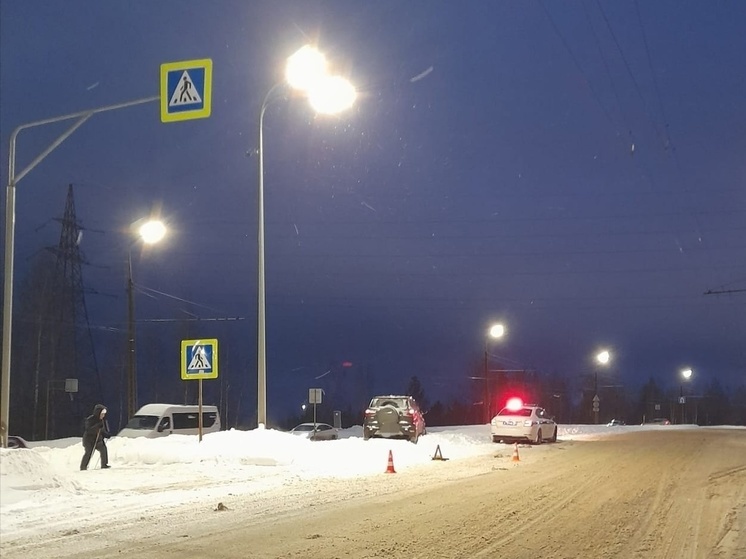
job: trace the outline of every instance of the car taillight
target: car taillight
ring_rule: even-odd
[[[375,410],[369,408],[365,410],[365,416],[368,417],[373,417],[375,414]]]

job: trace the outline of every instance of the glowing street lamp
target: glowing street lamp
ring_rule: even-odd
[[[495,339],[502,338],[505,333],[505,328],[503,324],[497,323],[492,325],[488,331],[489,338]]]
[[[282,89],[290,88],[303,92],[316,112],[324,114],[334,114],[350,108],[356,99],[356,92],[354,86],[341,76],[329,76],[325,56],[310,45],[306,45],[288,58],[285,71],[285,80],[277,83],[266,94],[260,109],[258,145],[257,153],[258,157],[258,251],[258,339],[257,358],[258,394],[257,415],[258,425],[266,425],[267,420],[266,405],[266,353],[265,278],[264,201],[263,129],[265,112],[275,93]]]
[[[492,417],[491,406],[491,396],[488,361],[489,360],[488,345],[489,341],[500,339],[505,335],[505,328],[503,324],[499,323],[494,323],[488,328],[484,341],[484,369],[483,371],[485,391],[484,396],[484,408],[485,420],[488,424]]]
[[[594,394],[593,403],[594,421],[597,425],[599,421],[599,407],[600,399],[598,395],[598,367],[596,367],[594,371]],[[609,362],[611,357],[609,350],[603,350],[595,355],[597,364],[600,366],[606,366]]]
[[[128,252],[128,270],[127,283],[128,305],[128,360],[127,393],[127,405],[128,419],[132,418],[137,410],[136,352],[135,335],[134,285],[132,267],[132,254],[131,246]],[[149,246],[162,240],[166,233],[166,226],[160,220],[148,220],[137,227],[137,235],[141,241]]]

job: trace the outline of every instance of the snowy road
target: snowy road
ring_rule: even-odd
[[[106,523],[106,507],[117,507],[115,497],[95,510],[80,511],[80,515],[104,515],[104,520],[35,540],[21,539],[3,546],[3,557],[128,558],[348,558],[464,558],[509,556],[513,558],[593,557],[648,558],[746,558],[746,429],[695,429],[632,431],[586,440],[561,440],[558,444],[519,448],[520,462],[512,462],[510,445],[484,446],[485,452],[443,462],[418,462],[387,475],[382,473],[343,479],[308,480],[299,475],[256,493],[242,491],[238,483],[216,488],[189,505],[168,505]],[[415,447],[404,442],[402,454]]]

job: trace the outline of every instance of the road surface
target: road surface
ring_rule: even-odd
[[[371,558],[533,558],[746,559],[746,430],[729,429],[662,430],[624,433],[590,441],[562,441],[537,447],[519,446],[520,462],[511,461],[513,446],[495,444],[493,454],[471,459],[468,468],[459,460],[432,463],[403,472],[360,479],[331,481],[323,496],[295,487],[287,491],[281,503],[264,506],[261,496],[238,495],[194,510],[166,509],[122,526],[103,525],[96,529],[59,535],[44,541],[20,542],[4,549],[3,559],[68,558],[188,559]],[[381,483],[386,485],[386,495],[379,491]],[[373,483],[378,489],[367,494]]]

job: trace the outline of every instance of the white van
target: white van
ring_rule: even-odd
[[[124,437],[144,437],[153,438],[166,436],[172,434],[178,434],[199,435],[199,405],[180,405],[155,403],[142,406],[117,435]],[[203,434],[219,431],[221,427],[219,414],[216,406],[202,405],[203,425]]]

